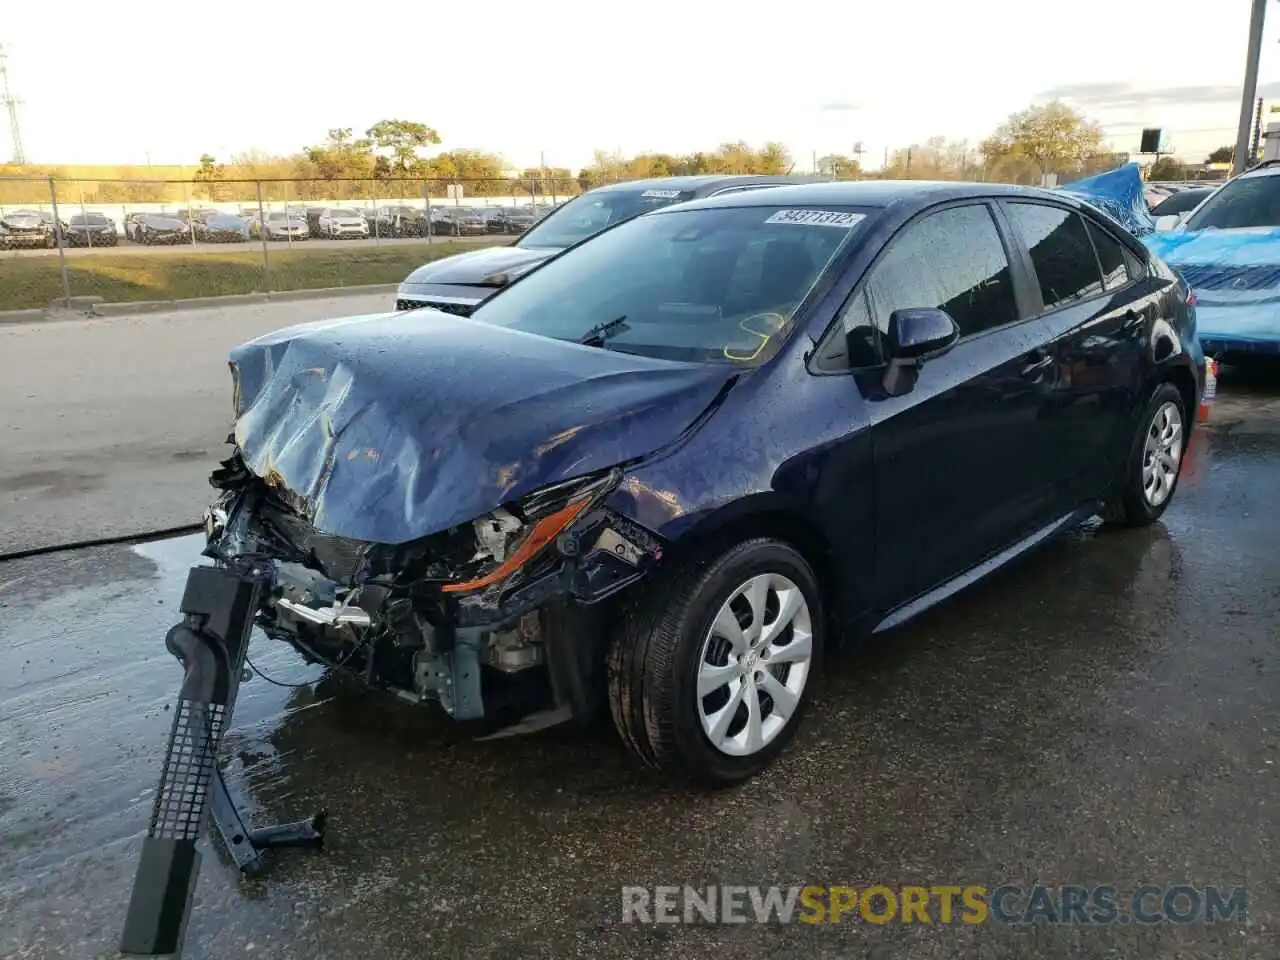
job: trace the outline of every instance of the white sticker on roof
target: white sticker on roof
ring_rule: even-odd
[[[784,209],[776,212],[767,219],[765,223],[780,223],[806,225],[827,226],[846,229],[852,228],[865,218],[864,214],[848,212],[805,209]]]
[[[647,198],[653,198],[674,199],[679,197],[681,191],[670,189],[651,189],[643,192],[640,197]]]

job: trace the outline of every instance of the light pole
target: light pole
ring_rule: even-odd
[[[1261,49],[1266,0],[1252,0],[1252,5],[1245,76],[1233,163],[1233,174],[1241,174],[1248,167],[1248,156]]]

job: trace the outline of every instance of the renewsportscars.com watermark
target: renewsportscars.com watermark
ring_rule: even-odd
[[[821,924],[846,922],[928,924],[1032,924],[1036,923],[1085,925],[1246,922],[1247,889],[1179,884],[1169,886],[1145,885],[1126,891],[1113,883],[1095,886],[1022,886],[1007,884],[991,888],[981,885],[873,885],[862,887],[836,885],[776,886],[626,886],[621,891],[622,923],[792,923]]]

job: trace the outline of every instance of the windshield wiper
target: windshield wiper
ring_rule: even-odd
[[[583,345],[603,347],[606,341],[616,335],[627,331],[630,327],[625,323],[626,315],[622,315],[616,319],[599,324],[591,328],[577,341]]]

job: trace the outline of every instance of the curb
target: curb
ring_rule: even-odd
[[[46,319],[47,311],[39,308],[25,309],[0,312],[0,324],[12,324],[38,322]]]
[[[366,294],[395,293],[399,284],[391,283],[227,295],[215,297],[106,303],[95,297],[72,297],[70,310],[59,299],[46,308],[0,311],[0,325],[78,319],[97,317],[112,317],[191,309],[203,309],[272,302],[300,301]]]

